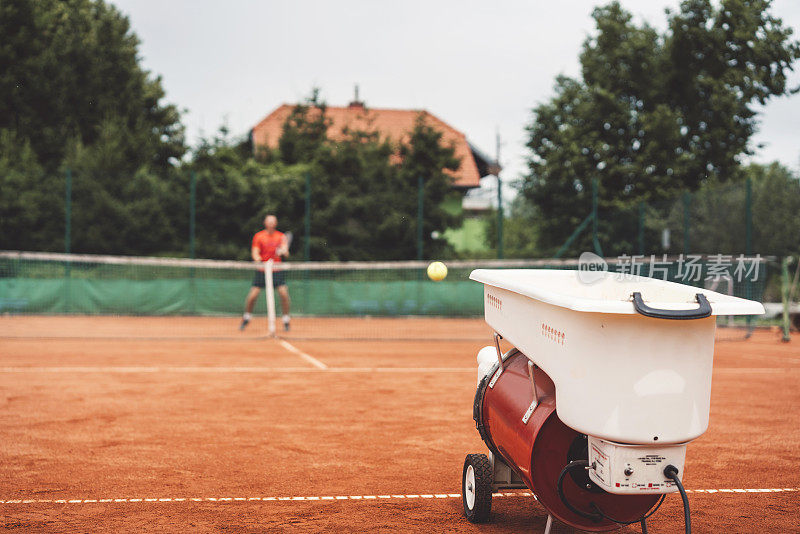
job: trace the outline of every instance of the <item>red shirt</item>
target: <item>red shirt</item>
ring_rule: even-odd
[[[271,234],[266,230],[262,230],[255,234],[252,241],[252,247],[259,249],[261,262],[265,262],[272,258],[276,262],[282,262],[282,257],[276,254],[276,250],[280,247],[283,242],[284,236],[282,232],[276,230]]]

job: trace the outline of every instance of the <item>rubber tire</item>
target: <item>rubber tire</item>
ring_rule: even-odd
[[[483,454],[468,454],[465,460],[462,475],[462,502],[466,518],[472,523],[484,523],[488,521],[491,510],[492,488],[492,484],[493,474],[491,464],[487,456]],[[475,501],[472,510],[468,506],[466,496],[466,489],[467,469],[471,465],[475,476]]]

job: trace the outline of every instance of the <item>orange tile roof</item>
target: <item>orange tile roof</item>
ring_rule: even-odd
[[[331,123],[328,130],[328,137],[334,140],[341,137],[344,128],[379,132],[382,138],[386,138],[395,143],[406,142],[418,116],[422,114],[428,124],[442,133],[442,142],[446,146],[452,143],[455,149],[455,155],[461,162],[459,170],[447,173],[453,175],[453,186],[467,188],[478,187],[480,176],[474,156],[465,135],[438,118],[423,110],[374,109],[355,104],[345,107],[327,107],[326,114]],[[253,146],[277,147],[284,123],[295,106],[284,103],[267,116],[252,129]]]

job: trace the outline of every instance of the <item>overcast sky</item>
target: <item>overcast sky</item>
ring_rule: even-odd
[[[574,76],[579,73],[578,55],[582,42],[593,29],[591,11],[598,1],[575,0],[549,1],[520,1],[410,0],[398,1],[366,0],[308,1],[112,0],[130,19],[142,43],[140,51],[146,69],[162,76],[168,100],[185,110],[184,119],[190,141],[212,134],[225,123],[234,135],[243,134],[281,103],[297,103],[316,85],[329,105],[342,106],[352,100],[355,83],[368,107],[381,108],[425,109],[465,133],[468,139],[488,155],[495,156],[495,131],[502,136],[501,163],[505,166],[504,181],[516,178],[525,170],[525,126],[530,120],[532,107],[550,98],[555,76],[561,73]],[[800,162],[800,95],[772,100],[764,109],[755,143],[765,144],[754,159],[758,161],[778,160],[797,170]],[[666,25],[664,7],[676,8],[678,1],[648,0],[622,0],[623,6],[637,17],[662,30]],[[772,11],[797,31],[800,27],[800,1],[775,0]],[[800,72],[792,73],[792,86],[800,86]]]

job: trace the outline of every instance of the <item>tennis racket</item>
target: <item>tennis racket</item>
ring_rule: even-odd
[[[290,232],[285,232],[284,235],[286,239],[286,252],[288,253],[290,249],[292,243],[293,237],[293,232],[289,231]]]

